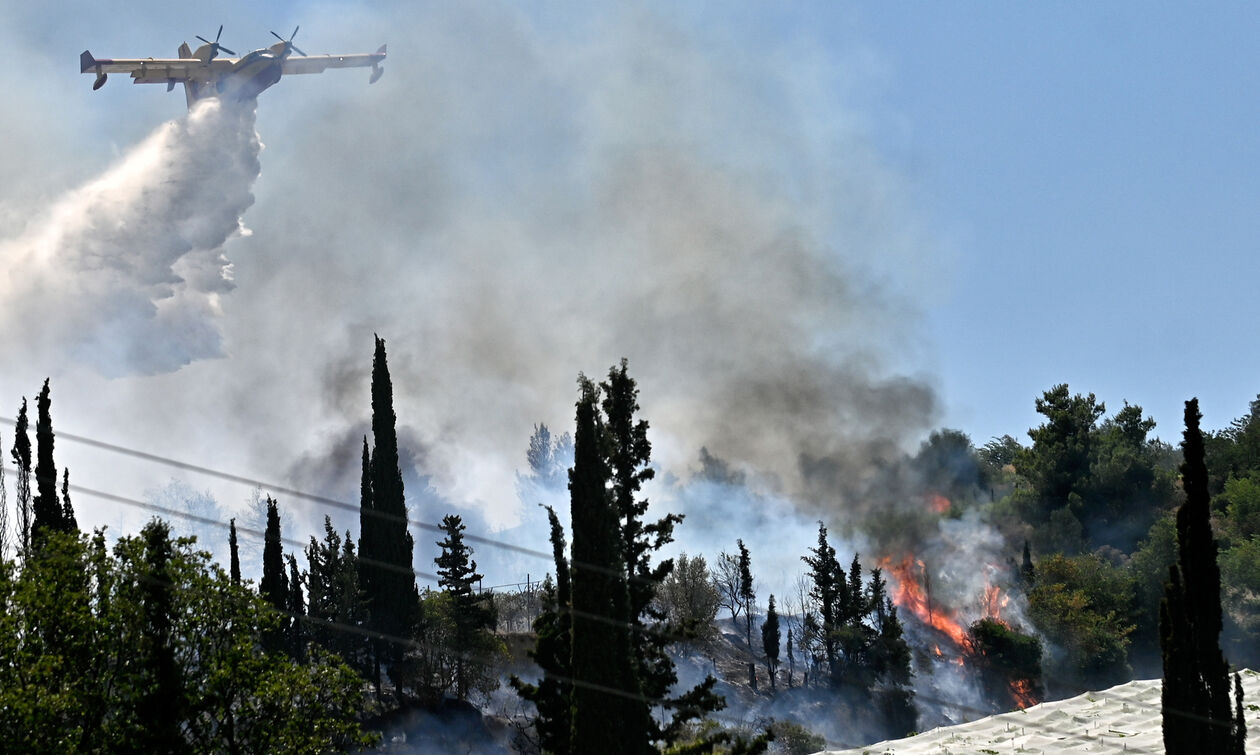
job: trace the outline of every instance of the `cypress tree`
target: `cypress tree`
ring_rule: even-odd
[[[277,503],[269,495],[266,500],[267,512],[267,522],[264,539],[262,578],[259,587],[261,595],[270,605],[283,614],[288,611],[289,595],[289,584],[285,573],[284,558],[282,545],[280,520]],[[285,649],[284,639],[287,632],[283,628],[270,631],[264,639],[269,650],[276,651]],[[283,625],[287,626],[286,620]]]
[[[618,518],[607,484],[609,475],[602,446],[603,426],[597,411],[598,389],[584,376],[579,377],[580,398],[577,404],[574,465],[570,473],[571,518],[573,534],[571,574],[572,586],[572,674],[573,678],[571,752],[642,753],[648,751],[645,706],[635,674],[627,617],[629,601]]]
[[[306,603],[303,596],[302,585],[302,578],[299,572],[296,559],[292,554],[287,554],[288,570],[289,576],[286,609],[290,615],[288,622],[288,649],[290,656],[296,660],[301,660],[304,655],[306,633],[302,619],[306,612]]]
[[[241,581],[241,576],[238,545],[237,533],[235,525],[235,518],[230,519],[229,536],[230,562],[230,576],[232,585],[239,585]]]
[[[173,553],[168,524],[155,519],[141,531],[144,542],[144,578],[140,587],[143,623],[138,650],[140,661],[139,667],[148,678],[147,683],[139,686],[141,693],[137,702],[136,717],[146,725],[136,728],[135,752],[181,753],[191,751],[180,730],[180,722],[185,719],[183,702],[186,698],[175,653],[173,634],[174,610],[172,590],[173,578],[169,566]]]
[[[71,503],[69,491],[69,470],[67,466],[63,471],[62,496],[62,522],[64,530],[68,532],[74,532],[78,530],[77,520]]]
[[[28,433],[27,401],[24,397],[16,422],[14,445],[11,451],[11,456],[17,471],[15,508],[17,512],[18,544],[22,553],[27,554],[30,549],[30,536],[32,524],[32,494],[30,482],[32,459],[32,449]]]
[[[11,535],[11,523],[9,519],[7,500],[7,489],[6,485],[3,460],[0,458],[0,563],[7,559]]]
[[[522,698],[533,703],[537,710],[534,726],[540,751],[557,755],[569,755],[572,726],[571,705],[572,690],[571,677],[571,592],[569,566],[565,555],[566,545],[563,529],[553,507],[547,506],[556,576],[554,584],[549,579],[544,582],[543,609],[533,627],[537,637],[535,647],[529,654],[542,671],[542,677],[537,684],[527,684],[514,675],[509,682]]]
[[[1231,707],[1229,669],[1219,645],[1222,622],[1217,546],[1211,531],[1208,479],[1197,398],[1185,403],[1185,428],[1182,445],[1184,462],[1181,468],[1185,500],[1177,512],[1178,562],[1171,566],[1160,616],[1160,634],[1164,673],[1162,683],[1163,731],[1166,751],[1172,755],[1205,752],[1243,754],[1247,727],[1242,715],[1241,679],[1235,674],[1235,700]]]
[[[777,688],[775,676],[779,664],[781,635],[779,617],[776,610],[774,595],[770,594],[766,617],[761,629],[762,639],[762,646],[772,690]]]
[[[395,414],[384,340],[376,336],[371,388],[373,448],[370,458],[365,454],[365,478],[361,485],[364,496],[361,506],[360,580],[369,602],[368,628],[376,634],[372,642],[377,691],[380,695],[380,665],[391,667],[402,655],[404,647],[392,638],[408,636],[416,622],[419,600],[413,569],[414,540],[407,529],[407,514],[403,482],[399,461]]]
[[[746,648],[748,653],[747,668],[750,688],[754,691],[758,690],[755,669],[755,654],[752,642],[752,635],[753,617],[755,605],[755,594],[751,572],[750,553],[740,538],[737,543],[739,551],[738,562],[739,573],[738,599],[744,608],[744,616]]]
[[[53,459],[54,437],[51,424],[50,411],[51,402],[49,381],[47,378],[37,399],[37,420],[36,425],[37,459],[34,471],[36,491],[32,506],[33,514],[32,533],[35,538],[44,530],[64,531],[63,510],[57,494],[57,474]]]

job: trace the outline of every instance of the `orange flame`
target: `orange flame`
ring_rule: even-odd
[[[928,501],[932,509],[938,514],[946,514],[950,510],[951,504],[950,500],[946,496],[934,493],[929,496]]]
[[[1038,704],[1039,702],[1030,681],[1026,679],[1016,679],[1011,682],[1010,686],[1010,690],[1018,708],[1024,709]]]
[[[926,568],[922,561],[916,561],[907,555],[900,563],[894,564],[890,556],[882,559],[881,566],[892,574],[897,581],[892,596],[893,603],[899,607],[910,611],[921,621],[949,637],[956,646],[963,647],[967,637],[967,632],[949,611],[933,604],[930,597],[916,577],[915,570],[926,575]]]

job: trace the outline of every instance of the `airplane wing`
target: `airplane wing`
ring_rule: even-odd
[[[211,82],[230,71],[237,60],[230,58],[217,58],[207,62],[197,58],[173,58],[169,59],[153,58],[131,59],[95,59],[88,50],[81,53],[81,73],[94,73],[98,75],[112,73],[129,73],[135,83],[168,83],[175,81]]]
[[[386,46],[382,45],[376,53],[366,54],[331,55],[316,55],[299,57],[289,56],[284,59],[282,69],[283,74],[301,74],[320,73],[329,68],[370,67],[375,67],[386,58]]]

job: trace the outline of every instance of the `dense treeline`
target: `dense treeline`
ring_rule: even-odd
[[[20,751],[253,751],[346,749],[372,743],[371,722],[384,712],[452,700],[477,702],[500,686],[510,655],[497,615],[506,602],[479,588],[481,577],[460,516],[442,518],[434,587],[417,588],[385,343],[376,337],[371,386],[372,434],[362,442],[359,535],[334,529],[330,518],[302,552],[285,554],[281,502],[267,497],[260,583],[242,580],[235,519],[227,525],[231,567],[226,571],[159,520],[109,546],[104,532],[79,533],[67,471],[55,468],[50,389],[46,381],[36,401],[35,445],[23,400],[10,453],[15,473],[14,519],[0,515],[0,723]],[[884,572],[854,556],[845,568],[820,521],[815,545],[799,544],[804,569],[793,595],[757,597],[754,554],[738,536],[731,554],[660,557],[683,517],[651,514],[642,487],[654,477],[647,421],[639,418],[638,388],[624,360],[599,383],[580,376],[573,433],[555,436],[539,425],[530,441],[522,490],[567,492],[569,532],[554,507],[548,507],[554,568],[541,587],[529,652],[538,674],[509,680],[525,706],[515,747],[550,752],[750,752],[820,747],[824,742],[790,722],[737,731],[725,722],[718,678],[680,686],[676,659],[689,648],[733,647],[741,670],[721,681],[770,697],[827,690],[835,715],[855,721],[879,712],[872,732],[895,737],[918,728],[910,648]],[[986,619],[971,626],[969,654],[994,705],[1022,704],[1021,690],[1065,694],[1167,669],[1189,627],[1225,639],[1225,656],[1196,651],[1211,666],[1257,664],[1260,618],[1260,397],[1244,418],[1179,450],[1151,436],[1155,422],[1128,403],[1110,417],[1099,400],[1059,385],[1035,401],[1044,423],[1028,431],[1028,446],[1006,435],[977,448],[958,430],[935,431],[897,473],[915,479],[918,495],[945,502],[932,516],[976,516],[1000,530],[1008,545],[1011,575],[1028,600],[1026,628]],[[1196,619],[1208,608],[1188,603],[1177,582],[1205,573],[1209,558],[1224,605],[1214,623]],[[1193,500],[1202,522],[1192,538],[1176,511]],[[1191,451],[1200,454],[1202,473],[1188,478]],[[718,611],[729,611],[731,633],[719,631]]]

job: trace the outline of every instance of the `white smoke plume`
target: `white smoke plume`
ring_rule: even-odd
[[[222,295],[233,289],[232,269],[222,251],[230,238],[247,234],[240,217],[253,202],[252,185],[259,172],[260,143],[254,128],[254,105],[228,106],[208,99],[183,117],[164,123],[99,177],[56,201],[16,238],[0,241],[0,257],[6,260],[2,294],[5,305],[0,338],[49,371],[68,361],[85,363],[106,376],[170,372],[195,360],[223,356],[218,321]]]

